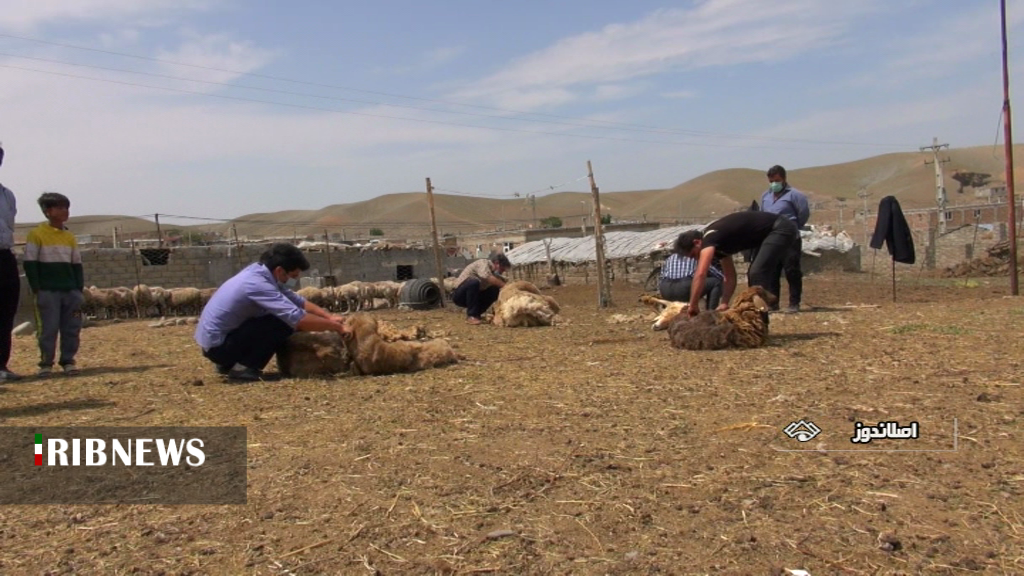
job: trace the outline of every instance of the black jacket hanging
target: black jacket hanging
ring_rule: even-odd
[[[884,241],[894,261],[902,263],[911,264],[915,263],[915,252],[914,243],[911,231],[897,199],[893,196],[886,196],[880,201],[875,229],[869,245],[874,249],[880,249]]]

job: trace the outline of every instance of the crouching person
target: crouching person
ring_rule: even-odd
[[[295,331],[334,331],[345,337],[351,334],[343,319],[306,300],[294,292],[300,274],[311,266],[300,250],[293,245],[281,243],[274,245],[261,255],[260,262],[250,265],[228,280],[217,290],[202,311],[194,338],[201,348],[204,356],[215,364],[219,373],[234,381],[256,381],[261,379],[264,368]]]
[[[458,277],[455,290],[452,294],[452,302],[458,306],[466,308],[467,322],[476,325],[481,323],[481,316],[498,298],[499,293],[505,282],[502,274],[511,269],[511,263],[504,254],[497,253],[492,255],[487,259],[480,259],[467,266]]]

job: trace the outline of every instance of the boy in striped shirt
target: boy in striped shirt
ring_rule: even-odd
[[[31,230],[28,235],[23,258],[24,269],[36,303],[36,319],[38,339],[41,355],[39,375],[45,377],[51,374],[57,350],[57,337],[60,336],[59,364],[66,375],[76,375],[75,356],[78,351],[82,324],[81,309],[83,302],[84,276],[81,257],[75,236],[63,226],[69,217],[70,200],[60,193],[47,192],[41,195],[38,202],[48,221]]]

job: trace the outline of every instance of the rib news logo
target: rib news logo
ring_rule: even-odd
[[[0,505],[59,504],[159,504],[245,504],[247,500],[247,430],[242,427],[0,427]]]
[[[137,438],[124,440],[116,439],[108,441],[101,438],[46,438],[46,466],[178,466],[184,464],[194,467],[202,466],[207,459],[203,450],[204,442],[201,438],[179,439],[149,438]],[[44,466],[44,439],[42,433],[35,433],[35,466]]]

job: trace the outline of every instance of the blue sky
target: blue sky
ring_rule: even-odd
[[[716,169],[740,167],[762,170],[777,163],[792,169],[838,163],[893,152],[915,151],[937,137],[955,147],[993,145],[999,132],[1002,95],[998,1],[928,0],[773,0],[490,2],[243,2],[239,0],[9,0],[0,14],[0,139],[7,153],[0,180],[19,197],[21,223],[40,219],[33,200],[44,190],[60,191],[72,198],[72,214],[178,214],[215,218],[354,202],[393,192],[421,191],[428,175],[438,189],[498,198],[547,189],[582,177],[590,159],[602,191],[667,188]],[[1012,95],[1024,65],[1019,37],[1024,11],[1019,0],[1008,1]],[[584,181],[557,190],[585,190]]]

